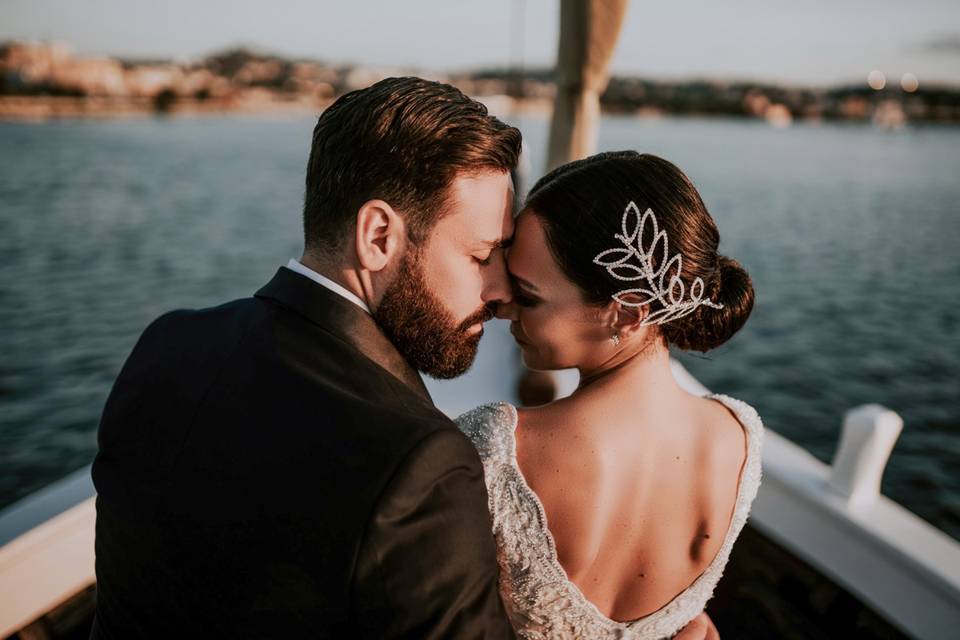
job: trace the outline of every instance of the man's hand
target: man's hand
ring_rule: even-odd
[[[712,621],[706,613],[702,612],[682,629],[678,634],[673,637],[673,640],[720,640],[719,634],[715,626]]]

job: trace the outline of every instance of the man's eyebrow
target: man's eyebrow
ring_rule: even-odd
[[[513,237],[512,237],[495,240],[481,240],[481,244],[485,247],[493,249],[497,248],[501,248],[505,249],[510,247],[513,243]]]

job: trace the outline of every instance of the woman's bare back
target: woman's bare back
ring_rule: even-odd
[[[651,411],[627,412],[611,411],[609,399],[585,394],[520,412],[516,433],[517,461],[522,474],[543,505],[560,561],[572,583],[607,617],[621,621],[635,620],[656,612],[693,583],[717,556],[730,525],[746,454],[746,435],[738,419],[720,402],[688,395],[674,403],[660,403]]]

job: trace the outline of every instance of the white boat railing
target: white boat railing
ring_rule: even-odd
[[[95,493],[88,466],[0,511],[0,638],[5,638],[17,632],[94,583]]]
[[[960,543],[878,492],[888,456],[903,426],[898,414],[877,405],[866,405],[846,413],[840,443],[832,465],[823,464],[807,451],[766,426],[765,430],[762,483],[750,515],[750,525],[836,582],[905,634],[921,640],[942,640],[960,631]],[[676,361],[673,372],[680,383],[692,393],[703,394],[709,391]]]
[[[903,425],[896,414],[875,404],[848,411],[834,464],[827,465],[768,427],[765,432],[762,484],[751,512],[750,523],[765,535],[849,591],[894,626],[913,638],[939,640],[960,630],[960,544],[878,492],[885,463]],[[8,637],[94,583],[94,491],[88,466],[0,512],[0,637]],[[695,394],[709,391],[675,361],[674,374],[683,386]],[[571,391],[570,379],[561,376],[562,391]]]

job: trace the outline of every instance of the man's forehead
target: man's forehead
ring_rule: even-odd
[[[515,218],[512,214],[505,220],[503,231],[503,241],[506,243],[512,243],[516,229]]]
[[[487,238],[482,232],[477,231],[477,235],[480,236],[479,242],[483,247],[492,249],[495,248],[508,248],[513,242],[515,227],[512,219],[505,221],[500,234],[495,237],[491,237]]]
[[[504,211],[501,227],[501,234],[498,240],[497,246],[504,248],[508,247],[512,244],[516,227],[515,222],[515,218],[513,214],[513,199],[511,194],[510,203]]]
[[[462,225],[478,240],[484,242],[500,241],[512,237],[514,228],[513,219],[514,193],[509,174],[494,172],[485,172],[474,176],[465,175],[458,177],[451,186],[447,207],[449,217],[459,218]]]

